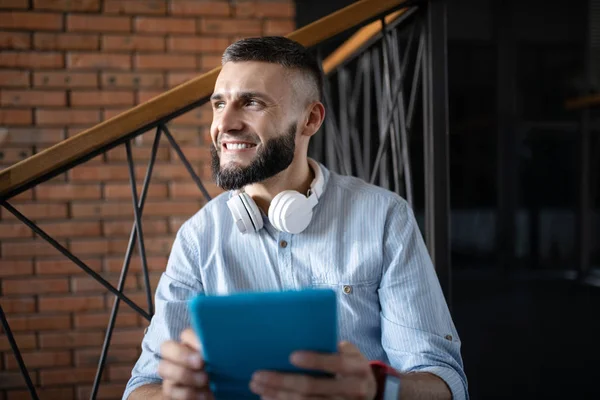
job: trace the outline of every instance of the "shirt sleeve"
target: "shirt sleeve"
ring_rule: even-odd
[[[143,385],[162,382],[157,370],[160,357],[160,348],[163,342],[169,340],[178,340],[182,331],[190,325],[187,301],[198,294],[202,293],[203,289],[198,270],[198,258],[192,245],[186,235],[186,223],[178,232],[174,241],[165,272],[161,275],[155,294],[155,313],[142,341],[142,352],[132,371],[132,375],[128,382],[123,395],[123,400],[127,399],[133,390]]]
[[[428,372],[439,376],[449,387],[455,400],[468,399],[467,381],[460,352],[461,343],[453,322],[436,274],[413,213],[407,202],[403,200],[392,207],[384,234],[384,262],[381,282],[378,290],[381,308],[382,343],[392,367],[402,372]]]

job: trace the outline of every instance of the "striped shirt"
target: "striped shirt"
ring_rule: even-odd
[[[311,222],[304,232],[296,235],[277,231],[263,214],[264,226],[259,232],[242,235],[235,225],[226,203],[230,194],[224,193],[213,199],[182,225],[176,236],[165,272],[161,276],[155,295],[155,313],[142,342],[142,353],[134,368],[124,394],[124,400],[136,388],[145,384],[162,382],[157,372],[160,346],[165,340],[178,340],[181,331],[190,325],[187,301],[198,294],[223,294],[241,291],[266,291],[308,288],[332,288],[338,293],[339,339],[353,342],[369,360],[382,360],[402,372],[417,371],[434,373],[447,383],[455,399],[468,399],[467,384],[460,352],[461,344],[419,229],[408,203],[393,192],[368,184],[357,178],[339,175],[320,165],[325,181],[324,190],[315,208]]]

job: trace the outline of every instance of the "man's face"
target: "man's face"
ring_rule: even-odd
[[[291,74],[286,74],[284,68],[276,64],[257,62],[228,62],[223,67],[217,80],[212,98],[213,120],[211,127],[212,146],[211,150],[213,175],[217,184],[225,190],[239,189],[247,185],[262,181],[286,169],[294,158],[297,122],[294,118],[292,103],[292,87],[289,81]]]

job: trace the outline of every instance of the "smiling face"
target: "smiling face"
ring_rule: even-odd
[[[213,174],[217,185],[227,190],[238,189],[250,184],[262,181],[286,169],[293,160],[296,149],[296,136],[301,107],[294,105],[294,99],[298,100],[292,84],[296,72],[274,63],[245,61],[241,62],[225,62],[215,84],[215,89],[211,99],[213,114],[213,119],[210,132],[213,145],[211,149]]]

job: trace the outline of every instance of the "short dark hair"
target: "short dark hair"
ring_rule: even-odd
[[[279,36],[267,36],[259,37],[245,38],[235,42],[228,47],[223,54],[222,59],[222,64],[229,62],[252,61],[275,63],[287,68],[300,70],[305,73],[314,81],[318,94],[318,100],[321,101],[323,93],[323,74],[318,62],[309,52],[306,48],[299,43],[290,39]]]

